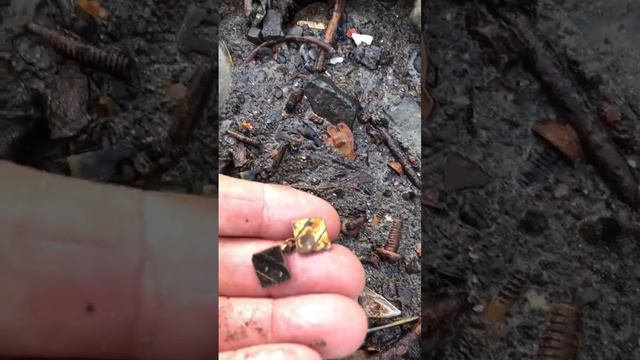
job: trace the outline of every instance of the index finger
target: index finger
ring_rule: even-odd
[[[330,239],[336,239],[340,230],[340,219],[335,209],[326,201],[310,194],[283,185],[267,184],[242,180],[220,175],[219,180],[219,237],[231,237],[258,238],[276,240],[284,239],[292,236],[292,220],[309,217],[321,217],[325,219]]]

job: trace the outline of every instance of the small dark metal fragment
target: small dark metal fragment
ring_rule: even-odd
[[[444,183],[446,190],[458,190],[475,187],[480,187],[489,183],[490,178],[484,170],[475,162],[455,152],[448,156],[446,164],[444,168]]]
[[[183,101],[178,105],[169,133],[169,138],[171,151],[175,151],[185,146],[189,138],[198,122],[203,116],[204,110],[211,96],[214,80],[214,73],[210,65],[202,65],[197,69],[192,77],[187,90],[187,94]]]
[[[135,61],[124,52],[116,49],[110,50],[99,49],[93,46],[85,44],[71,36],[59,31],[47,28],[34,22],[27,24],[26,28],[43,39],[59,52],[75,60],[84,65],[94,67],[117,76],[124,78],[131,78],[131,71],[134,66]]]
[[[274,172],[277,170],[281,163],[289,147],[289,143],[284,141],[279,143],[278,147],[275,151],[273,158],[273,162],[270,171]]]
[[[286,265],[282,251],[279,245],[257,253],[252,255],[252,262],[262,288],[264,288],[278,284],[290,279],[290,273],[288,268]]]
[[[285,108],[286,112],[289,113],[293,113],[296,109],[299,103],[300,103],[304,96],[304,90],[302,89],[297,89],[292,92],[289,97],[286,103]]]

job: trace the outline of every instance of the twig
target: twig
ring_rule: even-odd
[[[312,44],[317,46],[321,48],[329,53],[334,53],[335,49],[330,45],[323,41],[313,37],[305,36],[285,36],[280,38],[264,42],[252,50],[246,57],[243,64],[248,64],[258,53],[262,48],[275,45],[284,42],[304,42]]]
[[[227,130],[227,134],[237,140],[252,146],[257,147],[259,148],[261,145],[260,141],[254,138],[251,138],[241,134],[232,130]]]
[[[249,16],[251,13],[252,8],[252,4],[253,0],[244,0],[244,14],[245,16]]]
[[[567,113],[567,119],[577,132],[587,153],[602,177],[609,183],[620,199],[635,209],[638,207],[638,181],[632,173],[626,160],[612,142],[605,131],[599,126],[597,121],[587,112],[574,94],[575,90],[572,86],[571,81],[562,74],[552,57],[531,30],[531,25],[524,17],[520,17],[515,21],[511,21],[514,29],[526,43],[533,69],[547,89],[553,100],[559,102]]]
[[[407,176],[412,184],[419,189],[421,189],[421,182],[419,177],[410,164],[405,156],[402,151],[391,136],[386,129],[382,127],[376,126],[376,129],[381,136],[383,140],[393,155],[402,166]]]
[[[331,18],[326,29],[324,39],[325,43],[331,44],[335,41],[338,25],[340,21],[345,4],[345,0],[336,0]],[[324,51],[320,53],[315,65],[314,70],[318,72],[324,71],[325,66],[325,62],[327,54]]]

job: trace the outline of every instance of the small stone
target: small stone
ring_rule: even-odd
[[[261,44],[263,42],[262,40],[261,31],[260,29],[256,27],[251,27],[246,35],[247,40],[257,45]]]
[[[413,99],[409,96],[405,96],[399,104],[395,106],[391,106],[384,111],[390,121],[390,126],[397,134],[397,140],[417,153],[418,153],[421,145],[421,112],[420,105]]]
[[[598,291],[592,287],[587,287],[585,288],[579,288],[576,292],[576,301],[578,305],[583,306],[591,304],[597,302],[600,297]]]
[[[291,93],[285,105],[285,110],[287,113],[291,113],[295,112],[296,108],[303,98],[304,97],[304,93],[303,89],[297,89],[292,92]]]
[[[107,147],[97,151],[88,152],[67,157],[66,160],[71,176],[79,178],[99,182],[127,183],[132,180],[135,175],[134,162],[137,152],[134,148],[123,146]]]
[[[336,86],[331,80],[323,76],[319,76],[305,84],[304,92],[309,101],[314,112],[318,115],[326,119],[335,124],[339,123],[344,121],[351,128],[357,116],[360,110],[360,105],[358,100],[347,94]]]
[[[301,26],[295,25],[288,30],[287,35],[290,36],[302,36],[303,34],[303,30]]]
[[[275,9],[269,9],[267,12],[263,21],[262,35],[265,40],[271,40],[282,37],[284,34],[282,28],[282,15],[279,10]]]
[[[556,199],[560,199],[564,198],[568,196],[570,192],[569,186],[565,184],[559,184],[554,191],[554,196]]]
[[[87,112],[87,104],[89,96],[89,83],[87,78],[81,73],[71,68],[65,68],[60,73],[60,75],[51,77],[47,83],[47,92],[46,96],[48,125],[51,131],[51,138],[56,139],[69,137],[74,135],[88,124],[89,118]]]
[[[370,70],[377,70],[382,55],[382,51],[380,47],[376,46],[371,46],[364,48],[359,48],[355,54],[356,60]]]
[[[448,156],[444,171],[444,185],[447,190],[459,190],[463,189],[483,186],[489,183],[490,178],[478,164],[471,160],[457,153],[453,153]]]
[[[278,99],[282,98],[283,94],[283,90],[282,89],[278,87],[279,88],[276,88],[275,92],[274,96]]]
[[[528,210],[520,221],[520,228],[525,232],[531,235],[538,236],[543,234],[547,229],[549,225],[546,216],[542,211],[536,210]]]
[[[284,256],[279,246],[275,246],[252,255],[252,263],[260,282],[261,287],[264,288],[281,283],[290,279],[290,273],[285,261]]]

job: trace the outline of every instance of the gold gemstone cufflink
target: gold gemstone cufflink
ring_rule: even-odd
[[[290,279],[291,275],[285,261],[284,254],[289,253],[294,251],[301,254],[307,254],[327,250],[331,248],[331,243],[327,231],[326,224],[323,218],[305,218],[292,221],[293,237],[286,240],[279,246],[272,247],[252,255],[252,263],[260,283],[263,288],[278,284]]]

